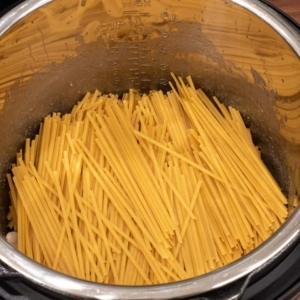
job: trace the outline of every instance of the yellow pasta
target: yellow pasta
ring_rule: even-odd
[[[9,226],[18,232],[18,249],[26,255],[50,268],[82,279],[110,284],[144,285],[165,283],[186,279],[203,274],[224,266],[250,252],[278,229],[288,216],[287,200],[261,160],[258,148],[253,144],[251,134],[238,111],[219,102],[215,96],[211,101],[201,89],[196,89],[190,77],[186,79],[187,83],[172,74],[176,87],[170,82],[171,89],[166,95],[160,90],[141,95],[132,88],[119,99],[118,95],[109,94],[105,95],[97,90],[93,93],[87,93],[83,99],[75,105],[69,114],[54,113],[45,117],[38,135],[32,140],[26,139],[25,150],[18,152],[11,174],[7,175],[11,200],[10,212],[8,216]],[[296,199],[291,206],[297,206]]]

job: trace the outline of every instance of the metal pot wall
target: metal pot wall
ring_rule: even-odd
[[[196,85],[203,88],[209,95],[216,95],[225,103],[240,110],[252,131],[256,144],[260,146],[263,159],[291,202],[299,194],[300,102],[300,34],[278,14],[259,1],[241,0],[43,0],[26,0],[0,19],[0,138],[1,142],[0,167],[0,260],[30,280],[51,289],[78,296],[101,299],[162,299],[191,296],[219,288],[246,276],[284,251],[298,239],[300,227],[300,212],[297,208],[285,224],[268,240],[253,252],[222,269],[185,281],[162,285],[138,287],[111,286],[82,281],[55,272],[32,261],[7,244],[4,238],[7,228],[7,215],[9,200],[5,176],[18,149],[23,146],[25,138],[33,136],[37,130],[37,126],[45,115],[54,111],[67,112],[86,92],[97,88],[104,92],[122,92],[133,87],[143,92],[152,89],[167,90],[171,71],[180,76],[191,75]]]

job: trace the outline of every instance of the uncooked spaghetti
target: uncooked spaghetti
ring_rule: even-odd
[[[88,93],[72,110],[70,114],[53,113],[45,118],[35,139],[26,141],[25,150],[19,152],[8,178],[12,203],[9,215],[10,224],[18,233],[17,249],[31,258],[48,267],[69,275],[87,280],[111,284],[142,285],[164,283],[186,279],[209,272],[226,265],[253,250],[277,230],[287,217],[286,198],[262,161],[257,147],[253,145],[250,131],[246,127],[239,112],[231,107],[227,108],[214,97],[211,101],[201,89],[196,89],[188,76],[186,85],[182,79],[174,77],[177,89],[171,84],[172,90],[165,94],[158,90],[143,95],[132,89],[120,99],[115,94]]]

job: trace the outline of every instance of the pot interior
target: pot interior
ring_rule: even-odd
[[[37,0],[20,6],[14,11],[25,16],[15,24],[15,14],[6,15],[5,20],[10,28],[0,27],[3,32],[0,42],[0,62],[1,66],[0,83],[0,137],[2,149],[0,153],[0,233],[7,233],[7,214],[9,202],[6,174],[15,158],[15,154],[24,144],[25,138],[34,136],[43,117],[54,111],[67,112],[88,91],[100,90],[104,93],[111,92],[120,94],[132,87],[143,93],[153,89],[169,90],[170,72],[182,77],[191,75],[197,88],[201,87],[209,96],[216,96],[223,102],[240,110],[247,125],[251,130],[255,144],[260,147],[263,160],[291,202],[298,196],[299,180],[299,155],[300,137],[298,128],[300,119],[300,66],[299,57],[279,33],[257,16],[231,1],[215,0],[163,0],[91,0],[58,0],[47,3]],[[33,3],[37,9],[30,13]]]

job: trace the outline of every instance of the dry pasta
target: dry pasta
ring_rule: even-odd
[[[88,93],[73,108],[70,114],[53,113],[45,118],[34,140],[26,139],[25,150],[18,153],[11,173],[7,175],[12,203],[8,217],[10,226],[18,232],[17,248],[26,255],[52,269],[82,279],[110,284],[143,285],[164,283],[186,279],[215,270],[239,258],[259,245],[281,226],[287,216],[287,200],[261,160],[258,148],[253,145],[250,131],[246,128],[239,112],[231,107],[227,108],[214,97],[211,101],[201,89],[196,89],[189,76],[186,83],[172,74],[177,88],[170,83],[172,90],[165,94],[160,91],[153,91],[143,95],[132,89],[120,99],[115,94]]]

